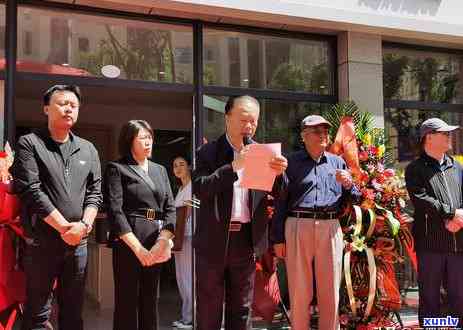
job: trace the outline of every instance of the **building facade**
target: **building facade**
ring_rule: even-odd
[[[283,142],[283,151],[288,152],[300,147],[298,125],[301,119],[311,113],[326,113],[338,101],[353,100],[364,110],[373,113],[376,125],[385,128],[396,165],[403,166],[414,157],[419,123],[430,116],[438,116],[453,124],[463,125],[463,3],[459,0],[223,0],[180,1],[160,0],[64,0],[60,1],[8,0],[0,4],[0,145],[7,141],[14,143],[18,136],[46,122],[41,110],[41,94],[50,85],[56,83],[75,83],[83,89],[84,101],[76,131],[93,142],[99,150],[103,163],[117,157],[117,138],[121,125],[132,118],[147,119],[156,130],[154,158],[168,167],[174,155],[189,153],[205,141],[216,138],[224,129],[223,107],[227,96],[249,94],[259,99],[262,108],[257,140],[264,142]],[[105,274],[110,272],[109,251],[95,245],[91,261],[89,291],[102,306],[111,305],[111,291]],[[454,143],[455,154],[463,153],[462,136],[460,132]]]

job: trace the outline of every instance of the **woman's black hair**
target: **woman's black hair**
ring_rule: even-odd
[[[190,169],[190,176],[191,174],[191,170],[192,170],[191,166],[191,162],[189,157],[184,155],[178,155],[174,157],[171,162],[172,166],[172,174],[173,172],[173,163],[175,160],[180,158],[186,161],[187,164],[189,169]],[[175,182],[178,187],[180,187],[182,184],[181,180],[177,177],[174,175]]]
[[[119,154],[124,157],[131,155],[131,149],[133,141],[138,134],[140,130],[144,129],[148,131],[154,137],[154,133],[152,128],[148,122],[144,120],[130,120],[122,127],[120,133],[118,143],[119,150]]]

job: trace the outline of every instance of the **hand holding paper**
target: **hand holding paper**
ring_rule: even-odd
[[[272,169],[275,170],[277,176],[283,174],[283,173],[286,169],[288,164],[287,159],[281,155],[277,155],[273,157],[269,164]]]
[[[244,165],[243,176],[241,180],[241,186],[245,188],[258,190],[271,191],[274,183],[275,177],[280,174],[283,173],[287,166],[287,160],[281,154],[281,143],[275,143],[271,144],[252,144],[247,146],[248,150],[244,158]]]

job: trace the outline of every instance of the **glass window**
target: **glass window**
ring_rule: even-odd
[[[193,43],[192,28],[187,26],[128,20],[108,17],[86,15],[33,8],[20,7],[18,17],[18,70],[22,71],[91,76],[102,77],[102,67],[109,65],[116,66],[120,71],[118,78],[126,79],[184,83],[192,83],[193,71],[192,56],[184,56],[192,53]]]
[[[420,151],[419,139],[420,141],[419,129],[422,122],[427,119],[433,117],[438,117],[450,124],[463,126],[463,113],[457,112],[421,110],[416,109],[385,108],[385,130],[389,147],[393,157],[392,161],[400,167],[404,168],[409,162],[417,157]],[[462,130],[457,130],[452,134],[453,154],[463,154],[463,134]]]
[[[453,103],[463,103],[463,55],[453,54],[442,52],[385,47],[383,50],[383,82],[384,96],[385,100],[408,100],[428,102]]]
[[[334,93],[334,70],[332,61],[333,51],[328,41],[294,39],[259,35],[211,29],[205,29],[203,54],[204,60],[204,85],[212,85],[282,90],[308,92],[316,94],[327,95]]]
[[[282,152],[289,153],[302,147],[303,145],[300,136],[300,122],[306,116],[310,114],[323,114],[330,110],[331,104],[267,100],[259,100],[261,107],[258,127],[255,138],[259,142],[263,143],[282,142]],[[206,111],[204,128],[206,141],[214,140],[224,133],[225,122],[224,117],[224,109],[227,97],[211,96],[204,96],[204,107]]]
[[[6,22],[6,11],[5,6],[4,4],[0,4],[0,58],[4,58],[5,56],[5,50],[6,44],[5,46],[6,37],[5,32],[6,34],[6,28],[5,30]]]

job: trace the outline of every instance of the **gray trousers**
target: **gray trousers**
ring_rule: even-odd
[[[177,283],[182,300],[182,304],[181,321],[188,324],[192,322],[192,308],[193,304],[192,299],[192,282],[193,284],[192,275],[192,236],[185,236],[184,239],[182,249],[181,251],[175,252],[175,257],[176,277]]]
[[[292,330],[306,330],[310,328],[310,306],[313,296],[313,278],[316,278],[318,309],[319,307],[319,324],[318,329],[329,330],[335,330],[340,328],[338,315],[339,293],[342,271],[343,237],[341,227],[338,220],[325,220],[305,219],[289,217],[286,222],[285,228],[286,248],[286,261],[291,311],[290,315]],[[313,260],[315,269],[311,268]]]

